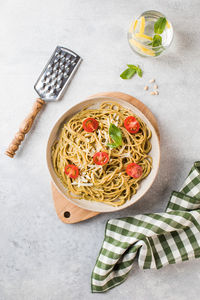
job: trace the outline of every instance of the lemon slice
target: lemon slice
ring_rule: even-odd
[[[135,20],[135,22],[132,22],[130,28],[129,29],[129,33],[132,33],[136,31],[137,23],[138,25],[138,20]]]
[[[144,33],[145,25],[145,18],[143,17],[141,17],[140,30],[139,32],[142,34]]]
[[[141,33],[137,33],[136,32],[135,37],[140,38],[148,39],[148,40],[152,41],[153,39],[153,38],[147,35]]]
[[[135,30],[133,31],[136,31],[137,23],[138,25],[138,20],[136,19],[134,23],[133,29]]]
[[[141,51],[142,52],[150,56],[155,56],[155,52],[152,50],[147,48],[137,41],[133,39],[130,39],[129,41],[132,46],[135,47],[139,48]]]
[[[169,22],[167,21],[166,25],[169,30],[171,26]]]

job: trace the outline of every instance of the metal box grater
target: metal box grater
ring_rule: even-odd
[[[34,88],[39,95],[42,100],[47,101],[56,101],[61,98],[66,88],[69,84],[77,69],[82,60],[80,56],[79,56],[74,52],[66,48],[57,46],[55,50],[39,77],[34,87]]]

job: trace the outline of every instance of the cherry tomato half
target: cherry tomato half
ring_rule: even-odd
[[[141,166],[135,163],[131,163],[127,165],[126,169],[126,173],[130,176],[136,179],[140,177],[141,177],[141,176],[143,172],[143,170]]]
[[[104,152],[98,152],[93,156],[93,160],[95,164],[100,165],[104,165],[109,161],[109,157],[108,153]]]
[[[69,176],[69,177],[74,179],[78,177],[79,173],[78,167],[74,165],[70,164],[66,166],[65,169],[65,174]]]
[[[131,133],[136,133],[138,132],[140,128],[140,124],[139,123],[136,119],[136,118],[132,116],[129,116],[125,119],[124,124],[125,128]]]
[[[87,132],[92,132],[96,130],[98,128],[99,124],[97,120],[93,118],[88,118],[84,120],[83,123],[83,129]]]

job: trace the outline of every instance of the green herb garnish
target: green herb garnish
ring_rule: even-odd
[[[143,72],[142,71],[140,67],[138,66],[140,65],[137,66],[130,64],[127,65],[128,67],[125,71],[121,73],[120,77],[123,79],[129,79],[131,78],[137,73],[138,76],[141,77],[142,77]]]
[[[154,29],[155,35],[153,37],[153,41],[150,43],[148,44],[151,45],[153,47],[160,47],[159,50],[161,51],[156,52],[155,56],[156,55],[157,56],[161,54],[163,52],[164,48],[162,45],[162,37],[159,35],[162,34],[164,30],[167,23],[167,21],[165,17],[162,17],[160,18],[156,21],[154,25]]]
[[[141,69],[140,69],[138,65],[137,73],[139,77],[142,77],[143,73]]]
[[[167,21],[165,17],[161,17],[155,22],[154,27],[154,32],[158,34],[162,34],[165,28]]]
[[[161,36],[156,34],[156,36],[155,34],[153,38],[152,45],[154,47],[161,46],[162,44],[162,37]]]
[[[115,142],[113,143],[108,143],[107,146],[109,146],[111,148],[115,148],[122,145],[122,135],[121,131],[118,127],[111,123],[109,127],[109,134],[112,139]]]
[[[123,79],[129,79],[133,77],[135,75],[136,71],[136,70],[130,68],[126,69],[123,73],[121,73],[120,77]]]

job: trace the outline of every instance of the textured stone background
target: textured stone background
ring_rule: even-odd
[[[159,270],[139,270],[137,264],[125,283],[105,294],[90,294],[90,276],[103,239],[106,220],[110,218],[164,210],[172,190],[180,188],[193,162],[200,158],[200,141],[199,137],[200,121],[199,115],[200,107],[200,98],[199,77],[200,65],[199,54],[200,38],[199,34],[200,22],[199,16],[200,4],[198,0],[193,1],[179,0],[170,1],[128,0],[62,0],[52,1],[1,0],[0,5],[0,80],[1,84],[0,119],[1,152],[0,161],[0,300],[56,300],[97,299],[182,300],[199,299],[200,260],[169,266]],[[113,90],[125,92],[133,95],[148,105],[158,119],[161,135],[161,164],[159,174],[153,186],[143,199],[130,208],[117,213],[101,215],[84,223],[73,225],[66,225],[60,222],[55,213],[50,188],[50,177],[46,166],[45,151],[48,136],[53,125],[62,113],[81,100],[94,93]],[[84,60],[62,101],[48,104],[44,109],[14,160],[3,155],[4,151],[17,129],[19,124],[29,111],[36,96],[33,86],[44,65],[57,44],[71,48],[82,56]],[[140,57],[133,53],[129,47],[126,35],[132,18],[149,9],[155,9],[161,11],[172,21],[175,31],[174,41],[168,54],[156,60]],[[145,73],[142,79],[136,77],[129,81],[122,81],[119,76],[127,63],[140,64]],[[153,97],[143,91],[143,87],[152,77],[156,77],[160,92],[159,97]]]

